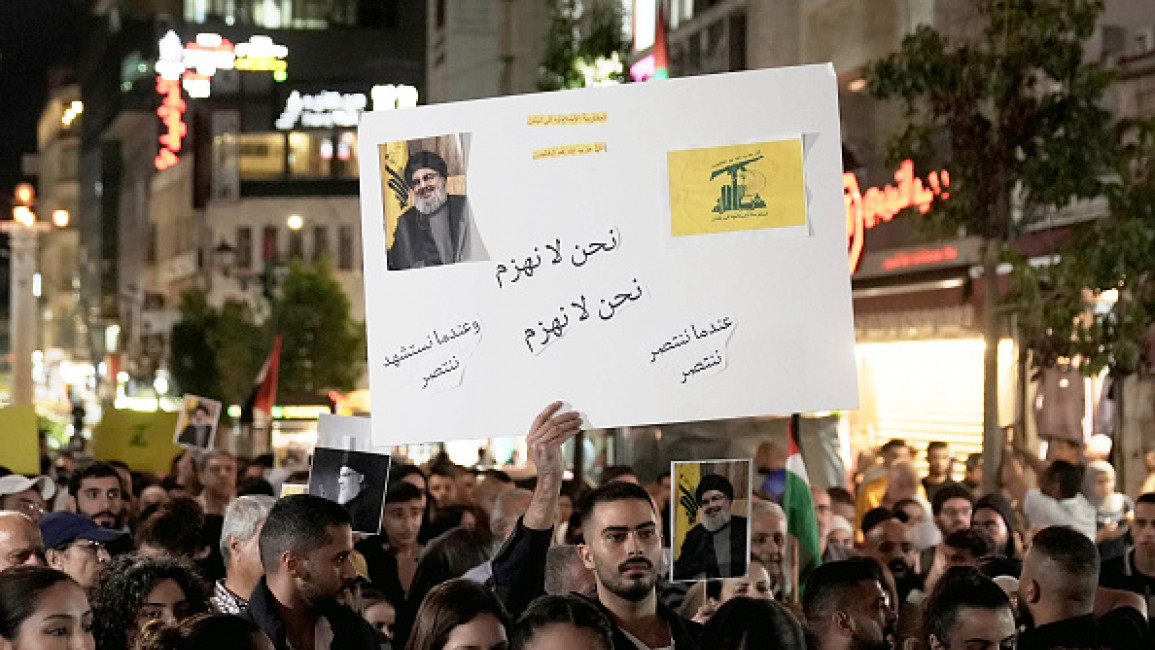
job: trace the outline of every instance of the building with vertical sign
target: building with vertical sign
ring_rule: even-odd
[[[356,129],[361,112],[374,109],[398,109],[426,102],[426,3],[380,0],[165,0],[148,3],[95,3],[75,73],[86,113],[76,136],[75,229],[78,235],[78,286],[88,354],[100,371],[104,399],[151,385],[166,363],[168,338],[183,290],[204,289],[212,305],[235,297],[249,302],[257,313],[267,312],[267,293],[284,276],[289,260],[329,257],[353,305],[353,318],[363,319]]]

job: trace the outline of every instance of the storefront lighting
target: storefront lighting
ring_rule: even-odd
[[[53,210],[52,221],[55,226],[59,228],[67,227],[70,221],[70,214],[68,210],[62,209]]]
[[[303,227],[304,223],[303,217],[299,215],[295,214],[288,217],[287,221],[287,225],[291,230],[298,231]]]
[[[866,80],[862,78],[858,78],[849,82],[847,87],[850,92],[856,93],[860,92],[865,88],[867,84]]]

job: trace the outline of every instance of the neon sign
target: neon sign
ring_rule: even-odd
[[[889,271],[898,269],[957,260],[960,253],[955,246],[949,244],[938,248],[920,248],[912,252],[900,251],[882,260],[882,268]]]
[[[181,96],[180,86],[177,80],[167,79],[158,75],[156,89],[163,98],[161,105],[156,112],[162,120],[166,130],[159,138],[161,148],[154,160],[155,168],[162,171],[176,164],[178,154],[182,147],[182,139],[187,133],[187,126],[182,119],[187,107],[185,102]]]
[[[285,107],[275,124],[276,128],[283,130],[290,130],[298,124],[308,128],[356,127],[361,114],[368,105],[368,97],[363,93],[341,93],[333,91],[326,91],[313,95],[303,95],[294,89],[287,99]]]
[[[269,36],[254,35],[246,43],[238,43],[235,47],[235,69],[245,71],[261,71],[284,72],[288,69],[286,59],[289,49],[283,45],[275,44]]]
[[[860,190],[857,178],[853,173],[844,173],[844,194],[849,251],[849,264],[851,275],[856,271],[862,253],[865,232],[882,223],[891,221],[898,213],[907,208],[917,207],[920,213],[925,214],[936,197],[942,200],[949,199],[950,176],[946,170],[929,172],[925,186],[921,178],[914,177],[912,160],[904,160],[894,175],[897,185],[886,184],[883,188],[871,187],[864,192]],[[907,266],[911,264],[900,264],[897,266]]]

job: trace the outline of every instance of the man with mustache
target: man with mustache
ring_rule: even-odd
[[[700,522],[688,531],[675,564],[674,575],[676,580],[706,579],[745,576],[749,553],[747,542],[747,518],[732,514],[734,491],[731,482],[721,475],[711,474],[703,476],[695,492]]]
[[[353,546],[351,519],[343,506],[322,497],[311,495],[293,495],[278,500],[268,514],[259,537],[260,557],[265,573],[253,590],[248,609],[242,616],[257,624],[278,650],[311,650],[326,648],[377,650],[378,646],[373,627],[353,611],[338,603],[338,595],[354,586],[358,575],[351,561]]]
[[[430,151],[418,151],[411,155],[405,169],[405,179],[413,193],[414,205],[401,214],[393,234],[393,242],[387,251],[387,262],[389,270],[400,270],[457,263],[461,261],[488,259],[479,238],[472,231],[472,217],[465,197],[447,194],[448,167],[442,156]]]
[[[578,546],[578,553],[585,568],[593,571],[596,593],[594,602],[611,622],[614,650],[641,650],[676,647],[680,650],[696,650],[700,644],[701,626],[678,616],[659,602],[656,588],[662,554],[660,515],[645,488],[625,481],[611,481],[588,493],[583,502],[582,525],[585,543]],[[581,429],[581,418],[576,412],[561,412],[562,402],[554,402],[537,416],[527,436],[527,448],[537,470],[537,481],[529,507],[493,561],[494,590],[513,616],[519,616],[536,597],[545,593],[545,567],[551,543],[564,470],[561,446]]]
[[[117,530],[125,530],[125,509],[122,493],[123,486],[120,475],[115,467],[105,462],[96,461],[80,469],[72,476],[69,487],[71,510],[87,517],[99,526]]]

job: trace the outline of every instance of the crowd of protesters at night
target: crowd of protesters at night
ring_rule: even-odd
[[[809,488],[820,557],[810,557],[780,493],[767,489],[786,464],[771,441],[758,451],[753,494],[737,496],[728,482],[707,482],[689,498],[725,514],[710,531],[731,527],[727,540],[749,535],[743,575],[730,572],[731,548],[711,548],[695,582],[672,581],[671,519],[675,517],[669,474],[641,476],[628,466],[603,467],[596,483],[568,479],[562,447],[580,431],[581,418],[556,402],[530,424],[525,440],[530,471],[517,481],[501,469],[459,466],[442,454],[419,466],[394,457],[377,535],[356,533],[346,507],[316,495],[276,496],[280,482],[302,482],[303,477],[278,475],[270,456],[239,458],[223,450],[184,452],[165,475],[139,471],[119,461],[73,455],[45,460],[42,475],[0,474],[0,650],[55,648],[113,650],[309,650],[700,649],[929,650],[1145,649],[1154,647],[1148,609],[1155,604],[1155,492],[1120,494],[1111,463],[1075,443],[1050,444],[1043,456],[1019,443],[1006,448],[995,491],[984,492],[982,456],[972,454],[955,476],[951,447],[938,441],[917,450],[898,439],[862,455],[844,485]],[[748,502],[747,517],[729,516],[735,499]]]

